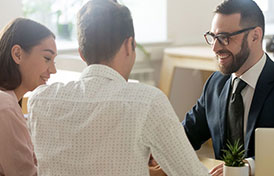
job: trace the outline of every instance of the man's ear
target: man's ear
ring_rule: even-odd
[[[86,60],[83,55],[79,47],[78,50],[80,56],[82,60],[86,63]]]
[[[136,45],[134,38],[133,40],[133,37],[129,37],[126,41],[126,52],[128,57],[135,49]]]
[[[260,27],[256,27],[254,30],[254,32],[252,34],[252,40],[253,42],[257,41],[261,42],[263,33],[262,29]]]
[[[11,55],[13,59],[16,64],[20,64],[22,61],[22,54],[23,50],[20,45],[17,45],[17,44],[13,46],[11,50]]]

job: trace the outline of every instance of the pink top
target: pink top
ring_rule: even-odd
[[[30,134],[27,127],[26,121],[24,118],[16,96],[14,91],[0,91],[0,176],[4,175],[9,176],[30,176],[37,175],[37,164],[31,140]]]

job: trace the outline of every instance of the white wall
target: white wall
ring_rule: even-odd
[[[168,43],[158,44],[145,44],[145,46],[151,53],[153,60],[158,59],[163,59],[163,49],[167,47],[171,47],[185,45],[206,44],[204,39],[203,34],[209,30],[211,26],[211,21],[213,16],[213,12],[218,4],[222,2],[222,0],[198,0],[194,1],[188,0],[167,0],[167,31]]]
[[[168,37],[173,43],[173,45],[191,44],[204,43],[203,35],[206,31],[210,29],[211,21],[213,16],[213,12],[215,8],[222,0],[194,0],[196,1],[188,0],[167,0],[167,14],[168,18],[167,25]]]
[[[1,0],[0,3],[0,10],[1,14],[0,21],[0,29],[1,29],[11,20],[17,17],[22,16],[22,7],[21,0]]]

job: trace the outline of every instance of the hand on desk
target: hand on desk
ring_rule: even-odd
[[[221,163],[223,164],[220,164],[213,168],[210,172],[211,175],[214,176],[223,176],[223,165],[225,164]]]
[[[149,170],[150,176],[167,176],[163,171],[159,165],[155,166],[149,166]]]
[[[150,159],[148,164],[149,166],[149,170],[150,176],[167,176],[163,171],[156,161],[155,161],[152,156],[151,154]]]

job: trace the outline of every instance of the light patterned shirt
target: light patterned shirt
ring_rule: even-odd
[[[185,134],[183,127],[179,121],[167,98],[159,89],[138,83],[129,83],[117,72],[111,68],[103,65],[93,65],[86,68],[83,72],[79,81],[70,82],[66,84],[60,83],[56,83],[49,86],[42,86],[35,90],[29,101],[30,122],[30,126],[32,133],[32,137],[38,161],[38,171],[39,175],[63,175],[61,176],[74,175],[113,176],[149,176],[148,163],[150,152],[166,173],[171,176],[197,176],[208,175],[207,169],[200,163]]]

